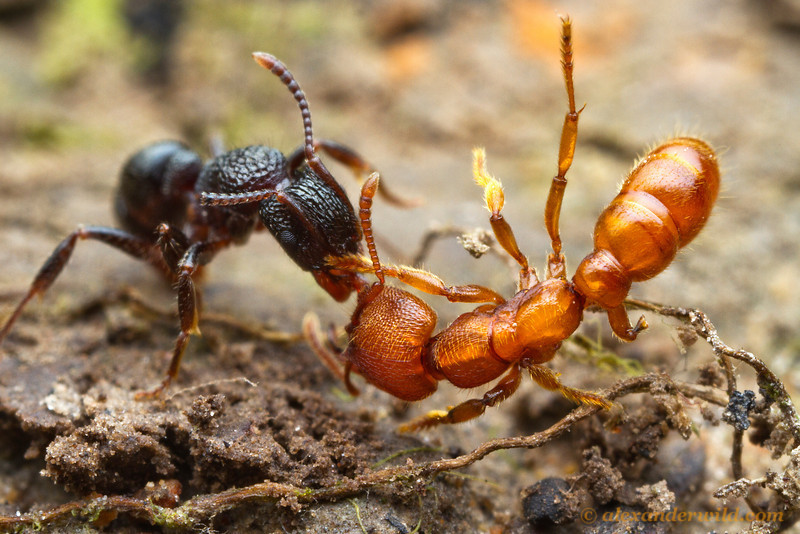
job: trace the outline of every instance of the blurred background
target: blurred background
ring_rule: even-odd
[[[506,185],[506,215],[531,262],[541,270],[550,247],[541,217],[554,168],[566,102],[559,57],[559,15],[573,18],[576,100],[587,105],[581,116],[578,144],[561,215],[561,229],[570,272],[590,249],[593,223],[639,155],[674,133],[702,136],[719,150],[724,180],[718,204],[706,228],[665,273],[632,289],[634,297],[707,311],[725,343],[757,353],[796,392],[800,377],[791,372],[800,352],[800,293],[798,255],[800,224],[800,4],[795,0],[673,1],[609,0],[602,2],[523,0],[238,1],[4,0],[0,2],[0,193],[0,316],[9,311],[56,243],[79,223],[114,225],[111,199],[118,172],[127,156],[150,142],[167,138],[184,140],[207,158],[212,140],[219,137],[228,148],[264,143],[290,153],[303,140],[300,114],[286,88],[249,58],[253,50],[270,52],[285,62],[309,97],[316,137],[336,140],[356,149],[381,171],[386,184],[400,195],[425,199],[422,207],[403,211],[378,200],[373,211],[379,249],[385,261],[411,262],[427,230],[442,225],[489,228],[480,188],[472,183],[470,150],[475,146],[486,146],[489,170]],[[308,309],[339,325],[347,321],[353,303],[336,304],[287,258],[269,235],[256,235],[247,246],[224,252],[211,264],[204,281],[206,309],[294,331]],[[119,286],[134,285],[158,306],[169,307],[174,297],[150,270],[105,246],[83,243],[43,305],[84,301]],[[480,283],[513,295],[514,271],[496,257],[471,258],[453,238],[436,243],[424,265],[450,283]],[[651,332],[625,349],[628,356],[656,362],[677,375],[687,369],[669,329],[656,318]],[[588,314],[586,331],[600,334],[616,350],[603,316]],[[467,308],[434,300],[443,324]],[[353,198],[359,187],[346,170],[330,164]],[[493,433],[505,434],[501,423],[494,422]],[[487,436],[466,437],[466,446]]]
[[[383,256],[392,261],[410,261],[423,233],[435,224],[487,227],[480,191],[471,181],[471,147],[486,146],[490,171],[503,180],[507,193],[506,213],[533,264],[542,267],[549,245],[541,223],[544,199],[554,170],[565,99],[558,56],[559,15],[569,14],[574,20],[577,102],[586,104],[562,216],[562,231],[571,267],[589,251],[594,220],[632,164],[649,146],[677,132],[703,136],[719,150],[724,171],[722,195],[708,227],[665,274],[635,288],[632,295],[671,304],[700,307],[710,314],[729,343],[772,355],[796,353],[800,291],[797,278],[798,170],[797,129],[800,75],[797,3],[675,1],[665,10],[658,3],[618,0],[603,3],[512,0],[501,2],[412,0],[367,2],[211,2],[66,0],[58,2],[6,0],[0,4],[0,185],[0,239],[7,256],[0,277],[0,292],[17,294],[57,241],[79,223],[113,224],[110,197],[124,158],[152,141],[167,138],[185,140],[205,156],[215,135],[228,147],[265,143],[289,152],[301,143],[299,111],[284,87],[250,60],[252,50],[272,52],[290,67],[310,100],[316,136],[344,142],[366,156],[399,194],[425,199],[425,205],[410,212],[377,203],[374,216]],[[296,318],[282,311],[315,309],[341,321],[347,316],[281,253],[269,236],[257,236],[249,246],[222,254],[208,272],[207,291],[215,306],[245,307],[242,314],[292,323]],[[59,293],[102,291],[109,279],[140,280],[146,270],[100,245],[83,245],[60,281]],[[437,245],[425,265],[453,283],[478,282],[512,292],[514,279],[496,258],[471,259],[452,239]],[[336,173],[353,195],[358,187],[343,168]]]

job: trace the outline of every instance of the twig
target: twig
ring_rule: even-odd
[[[656,312],[661,315],[677,318],[693,327],[698,336],[710,344],[726,374],[729,398],[736,389],[736,380],[730,360],[732,358],[743,362],[752,367],[757,373],[757,383],[770,398],[778,403],[786,425],[791,431],[796,447],[800,442],[800,421],[795,407],[782,382],[768,367],[764,362],[751,353],[743,350],[735,350],[721,341],[715,327],[704,312],[695,309],[677,308],[631,299],[627,299],[626,303],[637,308]],[[744,430],[735,428],[732,436],[731,465],[732,477],[738,481],[745,480],[742,459]],[[741,495],[754,513],[761,513],[765,511],[749,493]]]
[[[698,335],[711,345],[714,352],[722,361],[723,366],[728,369],[724,362],[725,358],[732,358],[744,362],[755,370],[757,374],[757,383],[770,398],[777,403],[783,415],[784,420],[792,435],[796,445],[800,445],[800,419],[793,403],[782,382],[764,362],[751,353],[743,350],[735,350],[723,343],[719,337],[716,329],[703,311],[693,309],[670,307],[638,300],[628,299],[626,303],[636,308],[655,312],[665,316],[677,318],[693,327]],[[729,395],[731,391],[731,384],[735,385],[735,381],[729,380]]]
[[[343,478],[330,487],[310,489],[272,482],[267,482],[213,494],[197,496],[172,509],[158,506],[147,500],[116,496],[101,497],[69,503],[47,511],[0,518],[0,529],[40,526],[73,517],[96,518],[102,513],[126,513],[169,528],[192,528],[222,512],[248,502],[274,502],[284,506],[299,506],[303,504],[335,501],[356,496],[379,486],[409,485],[422,490],[439,474],[464,468],[499,450],[522,448],[533,449],[543,446],[601,410],[598,406],[582,405],[575,408],[559,421],[547,429],[528,436],[499,438],[485,442],[470,452],[454,458],[431,461],[417,465],[409,460],[403,465],[383,468],[352,478]],[[800,444],[800,425],[794,405],[781,382],[762,361],[749,352],[731,349],[719,339],[716,329],[703,312],[691,309],[675,308],[630,299],[628,305],[678,319],[688,324],[711,346],[723,365],[726,359],[731,358],[747,363],[757,372],[759,385],[778,403],[784,419],[796,442]],[[673,381],[665,374],[652,373],[622,380],[602,392],[611,401],[636,393],[647,392],[655,388],[663,391],[665,380],[671,389],[688,398],[698,398],[717,405],[726,406],[730,395],[717,388]],[[717,491],[721,495],[729,487],[744,491],[756,482],[741,478]],[[735,383],[729,375],[728,392]],[[731,489],[728,494],[737,493]]]
[[[412,265],[419,268],[428,257],[434,244],[438,241],[455,237],[467,251],[474,257],[479,257],[486,253],[493,253],[516,271],[517,265],[514,259],[510,257],[496,241],[492,233],[482,228],[469,229],[465,227],[450,225],[433,225],[427,230],[422,239],[418,250],[412,257]]]
[[[409,462],[401,466],[389,467],[367,473],[352,479],[342,479],[334,486],[317,489],[308,489],[280,483],[268,482],[192,498],[176,508],[164,508],[146,500],[128,497],[110,496],[72,502],[47,511],[13,516],[0,516],[0,530],[28,526],[39,526],[76,516],[87,518],[97,517],[101,512],[128,513],[144,520],[171,528],[191,528],[222,512],[242,504],[252,501],[306,504],[334,501],[355,496],[378,486],[409,484],[422,489],[439,474],[464,468],[499,450],[521,448],[538,448],[567,432],[576,424],[602,410],[598,406],[580,405],[559,421],[547,429],[528,436],[499,438],[487,441],[469,453],[454,458],[438,460],[416,465]],[[664,374],[652,373],[620,381],[603,392],[606,398],[613,400],[635,393],[646,392],[654,385],[670,379]],[[724,394],[711,388],[681,383],[672,383],[681,394],[688,397],[697,397],[725,406]]]

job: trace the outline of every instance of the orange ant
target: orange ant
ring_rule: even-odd
[[[547,278],[541,282],[518,247],[513,231],[501,213],[505,201],[501,184],[486,171],[484,150],[474,149],[474,180],[483,188],[493,231],[499,243],[519,265],[519,292],[508,300],[489,288],[476,285],[448,286],[436,275],[413,267],[381,265],[371,238],[371,198],[377,188],[378,176],[373,174],[362,190],[360,218],[371,258],[353,255],[328,259],[331,265],[343,270],[376,274],[377,282],[359,291],[357,305],[347,328],[348,343],[344,351],[336,352],[320,340],[319,326],[311,315],[303,327],[316,353],[343,380],[351,394],[358,394],[349,377],[354,371],[379,388],[405,401],[418,401],[434,393],[440,380],[447,380],[459,388],[475,388],[502,377],[482,398],[470,399],[444,411],[433,411],[400,427],[404,432],[470,420],[512,395],[520,385],[523,368],[543,388],[559,392],[572,401],[610,408],[610,402],[598,395],[563,385],[555,372],[542,365],[552,359],[563,341],[579,327],[585,308],[594,304],[606,311],[612,331],[623,340],[632,342],[647,325],[642,316],[632,327],[623,303],[633,282],[648,280],[667,268],[679,250],[699,233],[709,216],[718,193],[720,175],[715,153],[703,140],[687,137],[671,138],[642,158],[624,182],[618,195],[601,214],[594,230],[594,251],[581,261],[572,280],[567,279],[559,232],[560,209],[575,148],[580,110],[576,110],[573,83],[573,56],[570,19],[562,19],[562,65],[569,105],[562,129],[557,174],[552,180],[544,216],[553,251],[548,257]],[[403,289],[385,285],[387,275],[428,294],[445,296],[450,302],[487,303],[459,316],[444,330],[434,335],[437,315],[426,303]]]

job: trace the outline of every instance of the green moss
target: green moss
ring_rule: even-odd
[[[42,31],[42,41],[45,46],[40,55],[38,68],[43,78],[50,83],[60,85],[72,83],[87,68],[99,59],[122,53],[130,55],[132,50],[121,12],[121,0],[62,0],[53,4],[53,8],[45,22]]]
[[[602,369],[613,371],[620,371],[629,376],[636,376],[643,373],[643,369],[640,362],[634,359],[622,357],[611,351],[603,347],[602,341],[599,336],[595,340],[583,334],[575,334],[567,340],[585,351],[586,358],[575,358],[594,365]]]

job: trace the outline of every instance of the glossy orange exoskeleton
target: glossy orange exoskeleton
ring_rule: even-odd
[[[374,272],[379,281],[359,292],[357,307],[347,328],[348,344],[340,353],[321,340],[315,321],[306,320],[306,332],[316,352],[345,382],[352,393],[358,393],[349,378],[354,371],[379,388],[405,401],[418,401],[432,394],[443,379],[460,388],[474,388],[499,378],[497,384],[482,396],[442,411],[433,411],[403,426],[404,431],[469,420],[512,395],[519,386],[523,370],[545,389],[558,391],[574,401],[609,407],[608,401],[595,394],[563,385],[555,372],[542,365],[553,358],[561,343],[576,331],[588,306],[597,305],[606,311],[614,334],[629,342],[648,326],[642,317],[632,327],[623,303],[633,282],[648,280],[665,269],[679,251],[699,233],[709,216],[718,193],[720,176],[715,153],[703,140],[687,137],[670,138],[641,159],[624,182],[618,195],[601,214],[594,231],[594,251],[581,261],[572,280],[567,279],[559,232],[560,209],[576,144],[578,120],[581,110],[576,110],[573,83],[573,58],[570,20],[562,19],[562,62],[569,104],[562,130],[557,175],[553,178],[545,210],[545,223],[554,251],[549,255],[547,278],[541,282],[519,248],[511,228],[502,215],[504,197],[500,183],[486,172],[484,150],[474,150],[474,176],[484,190],[492,228],[499,243],[520,266],[519,291],[507,300],[491,289],[475,285],[449,287],[432,273],[409,267],[382,265],[372,245],[369,258],[357,255],[330,259],[331,265],[360,272]],[[438,315],[424,302],[404,289],[385,285],[386,275],[426,293],[442,296],[453,302],[487,303],[461,315],[439,333],[433,334]],[[369,199],[371,188],[362,190],[361,219],[366,231],[370,225]]]

